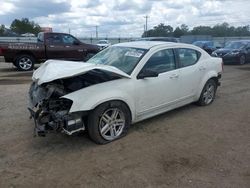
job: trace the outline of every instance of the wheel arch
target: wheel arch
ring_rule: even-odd
[[[102,97],[98,96],[100,97],[94,96],[92,94],[92,97],[88,98],[88,100],[82,102],[77,100],[77,98],[72,96],[65,96],[62,98],[67,98],[73,101],[73,103],[70,109],[70,113],[71,113],[79,111],[91,111],[93,110],[100,105],[107,102],[118,101],[119,101],[126,105],[129,110],[131,119],[132,123],[133,122],[135,118],[135,105],[132,99],[130,99],[121,94],[119,95],[118,95],[110,97],[105,97],[108,95],[102,95]]]
[[[132,122],[132,114],[131,109],[127,103],[128,102],[123,101],[125,100],[119,99],[111,99],[113,100],[109,100],[99,103],[101,104],[95,105],[95,106],[92,110],[96,109],[96,108],[105,103],[119,102],[125,105],[128,109],[130,114],[129,114]]]
[[[204,87],[208,80],[213,79],[216,83],[218,86],[218,76],[217,72],[213,71],[211,71],[207,73],[202,80],[199,86],[198,91],[196,95],[196,97],[197,101],[200,97],[202,91]]]
[[[14,57],[14,62],[16,62],[17,58],[22,55],[29,55],[33,57],[35,61],[36,64],[37,59],[36,59],[34,54],[31,52],[26,50],[22,50],[22,51],[17,52]]]

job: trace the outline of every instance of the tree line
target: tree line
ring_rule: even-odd
[[[13,20],[11,24],[9,29],[4,26],[6,25],[1,24],[0,27],[0,36],[4,36],[19,35],[26,33],[32,33],[36,35],[41,31],[41,27],[36,23],[32,21],[31,21],[27,18],[22,18],[21,20],[17,19]]]
[[[214,37],[219,37],[242,36],[250,36],[250,25],[236,27],[232,26],[231,27],[228,23],[224,22],[225,23],[214,25],[216,26],[198,26],[191,29],[185,24],[183,24],[179,26],[174,29],[173,27],[169,25],[165,25],[162,23],[143,33],[141,37],[177,37],[177,38],[184,35],[210,35]],[[27,18],[22,18],[21,20],[17,19],[13,20],[11,24],[9,29],[6,28],[4,24],[0,25],[0,36],[20,35],[26,33],[32,33],[36,35],[41,31],[41,27],[36,23],[32,21],[31,21]]]
[[[190,30],[188,26],[186,24],[182,24],[179,28],[179,26],[174,29],[173,27],[169,25],[165,25],[162,23],[154,27],[154,28],[144,32],[141,37],[177,37],[177,38],[184,35],[210,35],[214,37],[222,37],[243,36],[250,36],[250,27],[249,25],[236,27],[232,26],[231,26],[227,23],[225,22],[221,24],[218,24],[212,27],[210,26],[197,26]]]

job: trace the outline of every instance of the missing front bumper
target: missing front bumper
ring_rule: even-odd
[[[62,132],[68,135],[71,135],[78,132],[86,130],[85,129],[85,127],[82,116],[80,113],[71,114],[67,114],[67,113],[63,111],[52,114],[45,112],[40,109],[34,109],[28,108],[29,112],[30,112],[30,116],[34,121],[35,126],[34,129],[34,136],[40,136],[44,137],[48,133],[52,131],[57,132]]]

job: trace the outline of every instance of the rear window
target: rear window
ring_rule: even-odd
[[[181,48],[177,49],[177,54],[180,64],[181,67],[185,67],[190,66],[196,64],[196,63],[199,59],[201,55],[201,53],[193,49],[185,48]]]
[[[44,33],[38,33],[37,41],[40,42],[44,42]]]
[[[60,34],[52,34],[54,35],[50,35],[46,40],[47,43],[55,44],[58,43],[62,43],[61,37]]]

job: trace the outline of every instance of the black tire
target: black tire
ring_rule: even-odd
[[[113,141],[118,139],[126,135],[129,129],[131,122],[131,118],[130,111],[126,105],[122,102],[118,101],[109,101],[111,102],[106,102],[102,104],[97,107],[89,114],[87,127],[88,129],[88,133],[90,137],[95,143],[100,144],[106,144]],[[105,136],[102,136],[101,129],[104,129],[105,125],[108,126],[109,131],[108,132],[104,134],[109,134],[109,132],[111,136],[111,129],[113,130],[115,128],[111,128],[112,123],[105,123],[103,127],[102,126],[103,124],[102,119],[106,113],[114,109],[116,109],[120,112],[118,113],[122,112],[124,116],[123,116],[125,120],[122,128],[121,129],[118,126],[118,132],[120,129],[120,134],[117,137],[113,139],[106,139]]]
[[[203,106],[209,105],[214,101],[216,93],[217,87],[216,81],[212,79],[209,79],[206,83],[201,93],[199,100],[197,102],[198,105]]]
[[[239,63],[241,64],[239,65],[244,65],[246,62],[246,56],[245,55],[241,55],[239,59],[240,59]]]
[[[33,70],[35,62],[35,60],[33,56],[24,54],[22,55],[17,56],[17,57],[14,64],[15,64],[15,65],[19,71],[28,71]]]

